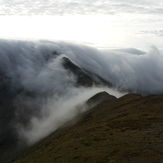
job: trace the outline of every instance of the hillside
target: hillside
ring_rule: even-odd
[[[31,117],[39,117],[41,113],[42,106],[46,103],[48,98],[53,98],[53,96],[62,97],[69,91],[68,88],[75,88],[84,87],[86,88],[94,86],[111,86],[111,84],[96,74],[89,71],[78,65],[70,59],[66,57],[60,57],[60,52],[56,51],[51,52],[47,52],[41,55],[41,61],[37,64],[40,65],[36,68],[40,77],[41,71],[44,71],[48,66],[47,70],[43,73],[44,78],[35,81],[33,77],[29,79],[27,86],[23,85],[25,80],[18,77],[13,76],[4,68],[0,67],[0,154],[0,162],[8,162],[18,154],[22,149],[26,148],[26,143],[24,143],[24,138],[20,138],[18,126],[25,128],[27,128],[30,124]],[[56,66],[60,68],[55,67],[51,73],[47,71],[49,71],[49,67],[48,65],[52,62],[57,62],[59,65]],[[12,72],[16,71],[18,65],[19,65],[17,60],[15,60],[9,64],[13,68]],[[62,71],[58,73],[60,77],[56,83],[56,73],[55,73],[58,69]],[[27,78],[33,73],[29,72],[29,76]],[[46,72],[48,76],[44,76]],[[39,84],[44,86],[38,86]],[[37,65],[35,62],[34,65]],[[12,58],[8,60],[12,60]],[[52,75],[54,72],[54,76]],[[31,79],[33,82],[31,83]],[[45,82],[41,81],[45,80]],[[31,84],[28,83],[29,81]]]
[[[20,157],[13,161],[15,163],[60,163],[64,162],[69,163],[81,163],[85,162],[92,163],[96,162],[101,163],[130,163],[128,162],[137,163],[158,163],[163,161],[163,95],[149,96],[142,96],[134,94],[129,94],[117,99],[103,92],[102,93],[91,98],[88,102],[99,101],[99,103],[81,117],[76,124],[68,127],[65,127],[52,134],[27,151]]]

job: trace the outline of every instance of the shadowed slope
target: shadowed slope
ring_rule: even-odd
[[[89,87],[94,85],[98,85],[109,86],[111,87],[111,83],[105,80],[96,74],[93,73],[88,71],[83,68],[79,66],[74,63],[69,58],[65,57],[62,58],[62,63],[65,69],[69,70],[68,71],[74,75],[77,80],[77,86],[84,86]]]
[[[51,163],[72,162],[76,163],[77,162],[81,163],[86,162],[92,163],[97,162],[105,163],[112,162],[110,163],[117,162],[126,163],[130,162],[135,163],[146,163],[146,162],[150,163],[159,162],[163,160],[163,101],[163,95],[152,96],[148,96],[144,97],[138,95],[132,94],[127,95],[119,99],[115,99],[107,102],[106,99],[88,112],[83,117],[79,122],[72,127],[64,128],[51,135],[39,143],[23,156],[16,161],[16,163],[36,163],[34,162],[42,163],[46,162]],[[105,96],[105,93],[101,93],[103,94],[99,97]],[[98,96],[97,94],[95,98]]]
[[[41,116],[41,110],[44,103],[46,102],[47,98],[51,98],[53,95],[62,96],[68,92],[63,88],[58,88],[58,85],[65,84],[65,88],[71,87],[72,85],[76,85],[73,87],[90,87],[94,85],[105,85],[109,84],[96,75],[85,70],[81,67],[77,66],[74,62],[69,59],[65,57],[61,58],[61,69],[66,70],[67,75],[73,75],[77,79],[73,81],[71,80],[66,80],[61,84],[60,81],[57,86],[52,84],[50,87],[48,85],[44,90],[43,86],[38,89],[38,84],[32,82],[32,88],[24,86],[21,81],[19,74],[17,78],[19,80],[13,80],[17,77],[11,75],[10,73],[5,71],[6,69],[0,68],[0,154],[1,152],[0,158],[0,162],[9,162],[13,157],[14,159],[18,151],[24,149],[24,139],[19,135],[19,131],[21,127],[28,128],[30,121],[32,117],[37,117]],[[61,53],[56,51],[50,53],[46,52],[42,54],[42,59],[40,63],[41,67],[38,68],[38,71],[42,71],[42,67],[48,66],[51,62],[56,61],[58,57],[60,57]],[[12,65],[13,72],[16,71],[18,65],[17,64],[17,60],[15,59],[16,63]],[[49,80],[51,75],[49,76],[44,76],[46,82],[44,86],[47,85],[48,82],[51,83]],[[29,81],[35,81],[32,77]],[[55,83],[55,77],[52,81],[52,83]],[[53,70],[55,75],[55,68],[54,70]],[[28,74],[30,76],[32,72]],[[46,74],[43,72],[44,75]]]

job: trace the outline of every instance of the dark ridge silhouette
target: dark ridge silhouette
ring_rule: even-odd
[[[103,79],[96,74],[94,74],[77,65],[72,61],[68,58],[66,57],[64,57],[62,58],[63,62],[62,62],[65,69],[66,69],[76,77],[77,81],[77,86],[84,86],[89,87],[95,85],[100,85],[107,86],[111,87],[111,83]]]
[[[88,100],[87,101],[86,103],[89,105],[96,105],[102,103],[100,102],[105,102],[106,101],[107,102],[112,101],[116,99],[116,97],[111,95],[104,91],[99,93],[98,93],[92,97]]]

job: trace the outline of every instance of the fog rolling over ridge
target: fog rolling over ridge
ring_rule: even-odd
[[[113,95],[119,97],[123,95],[123,92],[129,92],[143,94],[158,94],[163,93],[163,56],[156,48],[152,48],[150,52],[145,52],[135,49],[99,50],[90,47],[62,42],[40,41],[36,42],[16,41],[0,40],[0,102],[2,107],[0,109],[1,116],[0,121],[0,144],[5,146],[7,141],[8,144],[19,143],[20,140],[24,140],[30,144],[38,141],[52,132],[79,113],[85,111],[88,107],[83,105],[85,101],[96,93],[104,90]]]

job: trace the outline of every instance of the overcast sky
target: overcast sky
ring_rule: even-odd
[[[50,39],[69,40],[81,42],[88,42],[93,44],[97,44],[100,46],[114,47],[125,46],[149,46],[154,45],[161,48],[163,43],[163,0],[0,0],[0,19],[1,23],[0,32],[0,37],[25,38],[29,37],[36,38]],[[33,17],[26,18],[30,16]]]
[[[163,1],[161,0],[0,0],[0,14],[4,15],[17,14],[21,15],[22,14],[26,14],[31,15],[35,14],[42,15],[46,14],[55,15],[64,15],[71,14],[69,15],[76,14],[88,15],[92,14],[94,15],[109,14],[128,13],[157,14],[163,14]]]

